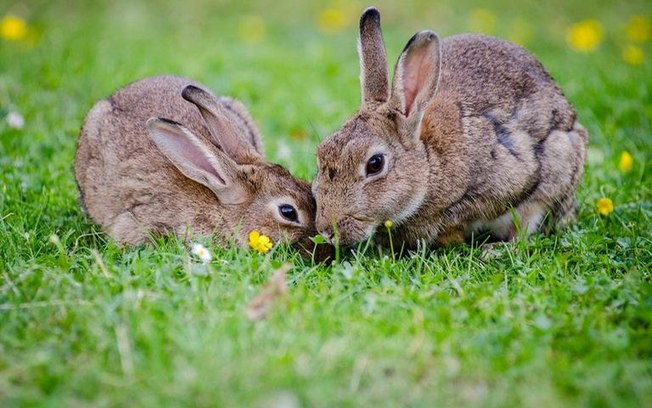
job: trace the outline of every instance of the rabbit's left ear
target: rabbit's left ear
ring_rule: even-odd
[[[408,42],[397,62],[393,80],[390,107],[401,112],[408,118],[414,115],[421,116],[425,108],[434,96],[439,81],[441,62],[441,55],[439,39],[436,33],[429,31],[422,31],[415,34]]]
[[[214,96],[200,88],[190,85],[182,90],[182,97],[188,101],[196,105],[205,121],[212,137],[215,143],[232,159],[239,164],[247,164],[262,159],[256,148],[252,143],[234,123],[229,119],[227,114],[223,110],[224,108],[218,100]]]
[[[224,154],[208,143],[195,135],[189,130],[180,124],[165,118],[150,118],[146,123],[147,128],[150,138],[158,148],[184,176],[209,188],[222,203],[229,204],[237,204],[246,201],[248,197],[246,190],[242,185],[238,176],[238,165]]]
[[[358,48],[360,63],[360,77],[362,92],[362,107],[379,103],[383,103],[387,101],[389,96],[388,75],[387,61],[380,23],[380,13],[376,8],[370,7],[365,10],[360,19]]]

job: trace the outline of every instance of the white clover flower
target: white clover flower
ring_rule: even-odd
[[[201,261],[201,262],[205,264],[209,263],[212,259],[212,255],[208,249],[201,244],[197,243],[193,244],[192,243],[191,250],[192,254],[196,255]]]
[[[8,126],[15,129],[23,129],[24,125],[24,119],[20,113],[14,111],[7,113],[6,119]]]

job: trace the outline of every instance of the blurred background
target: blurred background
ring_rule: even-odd
[[[0,7],[0,128],[3,135],[0,156],[5,169],[32,159],[50,167],[46,177],[60,177],[67,186],[72,181],[69,175],[75,140],[83,117],[94,101],[141,77],[164,73],[180,74],[198,80],[218,94],[234,96],[246,104],[261,127],[270,158],[289,167],[301,177],[310,178],[314,171],[314,150],[318,141],[333,131],[356,110],[359,102],[358,63],[356,50],[357,22],[362,9],[373,4],[380,8],[390,66],[413,33],[429,27],[444,37],[463,32],[481,32],[509,39],[526,47],[542,61],[571,99],[591,134],[591,160],[618,160],[619,149],[644,156],[649,139],[649,123],[652,110],[650,95],[650,30],[651,4],[649,0],[607,1],[444,1],[322,1],[318,2],[201,0],[181,1],[2,1]],[[45,183],[41,175],[34,173],[30,182]],[[30,169],[15,176],[30,179]]]

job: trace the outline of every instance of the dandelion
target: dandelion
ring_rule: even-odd
[[[486,9],[476,9],[471,13],[470,18],[470,22],[471,30],[476,32],[491,33],[494,31],[497,24],[497,19],[494,13]]]
[[[620,156],[619,163],[619,168],[621,172],[625,173],[630,172],[633,166],[633,158],[629,152],[627,151],[623,151]]]
[[[198,257],[201,261],[202,263],[207,264],[212,261],[212,255],[208,249],[204,246],[202,244],[196,243],[191,246],[191,253]]]
[[[252,230],[249,234],[249,246],[253,249],[263,254],[268,252],[272,248],[273,244],[269,237],[263,234],[261,234],[256,230]]]
[[[624,48],[622,52],[622,56],[625,62],[629,64],[634,66],[641,65],[644,60],[644,52],[639,46],[629,45]]]
[[[596,20],[585,20],[572,25],[567,32],[566,39],[569,46],[576,51],[581,52],[590,52],[596,49],[602,40],[603,34],[602,25]]]
[[[23,129],[24,125],[24,119],[20,113],[16,112],[9,112],[7,116],[6,117],[6,121],[9,127],[15,129]]]
[[[11,15],[7,15],[0,20],[0,37],[6,40],[13,41],[18,41],[23,40],[27,36],[28,32],[28,28],[27,24],[24,20],[19,17]]]
[[[608,198],[602,198],[597,201],[597,202],[596,206],[598,211],[601,215],[606,216],[613,212],[614,210],[614,205],[612,200]]]
[[[266,27],[265,22],[262,17],[258,16],[248,16],[240,21],[238,28],[238,35],[243,41],[247,43],[254,44],[259,43],[263,41],[266,35]]]
[[[384,222],[384,226],[388,229],[391,229],[393,226],[393,221],[388,219]]]
[[[650,36],[651,27],[650,20],[644,16],[637,15],[637,16],[632,16],[625,29],[627,37],[632,41],[637,42],[644,42],[648,40]]]
[[[329,8],[320,12],[317,18],[317,26],[322,33],[328,34],[332,34],[340,32],[350,24],[350,18],[344,9],[340,8]]]

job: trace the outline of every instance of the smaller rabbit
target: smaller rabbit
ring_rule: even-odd
[[[124,244],[141,244],[152,234],[216,234],[223,243],[233,240],[243,246],[247,244],[250,231],[255,230],[270,237],[274,242],[285,240],[311,250],[310,236],[315,234],[314,222],[315,204],[308,183],[294,178],[285,168],[265,161],[259,132],[247,111],[240,102],[224,97],[218,98],[193,81],[175,76],[158,76],[140,80],[119,90],[111,97],[97,102],[85,118],[78,144],[75,162],[75,174],[80,192],[80,200],[87,215],[115,240]]]
[[[545,224],[561,226],[574,219],[576,210],[575,191],[583,173],[588,134],[576,119],[576,113],[552,78],[532,55],[520,47],[496,38],[471,34],[452,36],[441,41],[433,31],[420,31],[409,40],[397,62],[391,90],[378,10],[370,7],[361,14],[359,48],[361,68],[362,107],[339,131],[324,140],[317,149],[318,173],[312,185],[317,203],[316,229],[328,240],[348,245],[367,239],[387,220],[393,221],[393,243],[413,248],[420,241],[438,244],[460,241],[486,231],[495,240],[513,240],[521,231],[525,236],[539,230]]]

